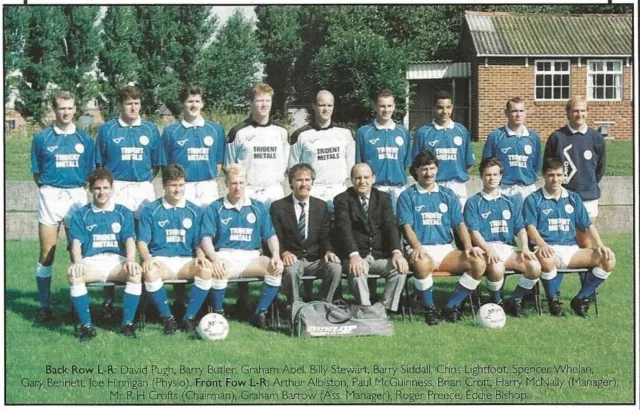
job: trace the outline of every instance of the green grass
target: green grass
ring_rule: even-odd
[[[228,403],[368,403],[373,401],[395,403],[469,403],[498,402],[515,403],[519,400],[492,399],[488,401],[467,399],[466,392],[512,391],[526,396],[525,403],[632,403],[634,395],[633,248],[632,235],[602,235],[616,253],[619,266],[599,291],[600,316],[586,320],[573,315],[567,301],[578,289],[578,277],[566,277],[562,288],[567,314],[566,318],[552,318],[545,311],[540,318],[530,309],[527,317],[517,320],[509,317],[505,329],[492,331],[476,327],[468,314],[462,323],[427,327],[422,320],[404,321],[394,315],[394,337],[359,338],[296,339],[281,332],[256,330],[243,321],[230,319],[230,335],[221,343],[208,343],[184,334],[163,337],[160,324],[149,324],[136,340],[126,340],[116,333],[116,325],[99,325],[97,338],[85,344],[74,340],[69,315],[69,298],[65,275],[67,261],[61,243],[54,273],[52,292],[57,320],[53,326],[35,327],[31,322],[38,305],[33,273],[38,246],[36,241],[6,241],[5,383],[7,403],[85,404]],[[328,373],[326,379],[343,380],[349,387],[315,387],[307,384],[318,375],[309,373],[312,366],[367,366],[370,373],[354,379],[365,382],[379,378],[389,381],[392,377],[373,373],[373,366],[390,366],[398,370],[397,378],[406,381],[424,380],[435,387],[409,387],[353,386],[354,376]],[[565,381],[564,387],[527,387],[496,388],[496,374],[473,376],[464,369],[475,365],[507,366],[506,379],[524,381],[526,377],[513,374],[514,366],[539,366],[551,369],[551,374],[534,376]],[[227,375],[207,374],[206,367],[224,365],[235,369],[232,380],[258,383],[261,376],[270,384],[266,387],[195,387],[196,375],[179,375],[180,365],[205,369],[202,380],[220,380],[224,386]],[[96,388],[23,387],[20,381],[74,380],[79,379],[88,384],[90,378],[95,381],[130,381],[147,382],[149,386],[137,388],[100,387]],[[591,367],[588,379],[615,380],[613,387],[567,387],[568,376],[554,372],[554,365]],[[104,370],[111,364],[117,372],[113,375],[45,375],[45,365],[66,366],[71,371],[71,365]],[[304,374],[249,375],[240,373],[242,366],[276,366],[281,372],[285,366],[303,366]],[[460,369],[460,373],[399,374],[403,365],[446,365]],[[208,398],[182,400],[186,390],[202,393],[235,393],[235,400]],[[454,286],[455,278],[436,280],[437,304],[441,305]],[[276,393],[277,399],[240,399],[241,391]],[[462,395],[462,399],[434,399],[419,396],[429,391]],[[287,400],[282,398],[282,392],[316,394],[315,398]],[[145,375],[120,374],[121,366],[148,369]],[[171,367],[176,373],[165,377],[151,373],[154,365],[158,368]],[[162,380],[188,384],[189,388],[153,386]],[[276,379],[304,383],[298,387],[276,387]],[[99,292],[92,291],[92,311],[96,311],[100,302]],[[452,380],[453,387],[437,387],[438,378]],[[466,387],[464,382],[489,383],[491,387]],[[345,395],[352,390],[369,396],[363,399]],[[168,398],[149,398],[151,391],[164,393]],[[515,278],[509,278],[506,287],[510,292],[515,285]],[[340,397],[320,400],[324,391]],[[386,393],[390,396],[376,400],[374,393]],[[252,287],[252,295],[255,299],[260,288]],[[109,396],[114,391],[122,392],[122,396]],[[179,396],[172,399],[168,392]]]

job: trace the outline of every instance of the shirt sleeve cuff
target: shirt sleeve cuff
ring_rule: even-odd
[[[357,251],[355,251],[351,253],[350,252],[349,257],[352,257],[356,255],[359,255],[359,252]]]
[[[398,249],[396,249],[392,251],[392,255],[397,253],[401,255],[402,255],[402,252]]]

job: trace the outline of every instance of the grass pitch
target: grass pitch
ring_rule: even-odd
[[[532,308],[527,310],[527,317],[517,320],[509,317],[505,329],[491,331],[477,327],[468,312],[462,323],[428,327],[420,317],[412,322],[393,315],[394,337],[299,339],[288,336],[284,331],[261,331],[253,328],[245,321],[230,319],[230,335],[223,342],[209,343],[183,333],[163,337],[160,324],[149,324],[134,340],[122,338],[116,331],[117,325],[98,325],[98,337],[83,344],[72,337],[73,329],[69,315],[69,292],[66,280],[67,257],[60,243],[54,270],[52,292],[56,321],[52,326],[37,327],[32,322],[38,306],[34,275],[38,244],[34,241],[7,241],[6,246],[5,374],[6,402],[10,404],[42,403],[51,404],[180,404],[285,403],[289,404],[342,403],[632,403],[634,383],[633,294],[633,240],[631,235],[603,235],[603,239],[617,254],[618,267],[599,291],[600,315],[586,320],[575,316],[568,306],[569,299],[577,292],[579,280],[575,275],[565,278],[562,289],[567,315],[563,318],[550,318],[543,302],[543,316],[538,318]],[[453,289],[456,278],[437,279],[435,287],[438,307],[442,305]],[[101,301],[100,291],[90,291],[94,317]],[[510,277],[506,283],[507,294],[514,288],[516,278]],[[253,300],[257,299],[259,286],[251,287]]]

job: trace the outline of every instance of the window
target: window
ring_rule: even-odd
[[[565,100],[569,98],[570,86],[570,60],[539,60],[535,62],[535,80],[536,78],[535,95],[537,100]]]
[[[16,127],[16,120],[14,119],[5,119],[5,130],[14,130]]]
[[[587,60],[587,91],[589,100],[622,100],[622,60]]]

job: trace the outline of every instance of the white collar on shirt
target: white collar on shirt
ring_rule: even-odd
[[[517,137],[526,136],[530,136],[529,132],[526,126],[523,125],[519,127],[520,128],[516,131],[515,131],[509,128],[508,124],[506,124],[505,127],[506,131],[509,136],[519,136]]]
[[[125,122],[124,121],[120,115],[118,118],[118,121],[120,125],[120,126],[125,127],[136,126],[134,127],[140,126],[142,121],[140,116],[132,123],[134,124],[128,124]]]
[[[183,197],[175,206],[169,203],[163,195],[162,200],[162,204],[165,209],[180,208],[184,208],[186,205],[186,199]]]
[[[109,200],[109,201],[104,208],[98,208],[92,201],[91,206],[91,208],[94,213],[98,213],[100,212],[107,211],[111,212],[114,211],[115,207],[115,203],[111,200]]]
[[[545,199],[559,199],[549,193],[543,186],[542,189],[543,195]],[[560,198],[565,198],[569,196],[568,193],[568,192],[563,186],[561,189],[561,193]]]
[[[429,193],[439,192],[439,186],[436,182],[433,189],[431,190],[423,189],[419,183],[414,184],[416,185],[417,190],[420,194]]]
[[[498,191],[497,195],[492,195],[487,193],[483,191],[480,192],[483,198],[488,201],[496,200],[501,197],[501,195],[499,191]]]
[[[55,133],[59,135],[61,134],[66,135],[70,135],[75,133],[76,131],[76,125],[72,123],[69,126],[69,127],[68,131],[64,131],[59,128],[55,125],[53,125],[53,129]]]
[[[374,122],[374,126],[379,130],[394,130],[396,126],[395,122],[390,120],[384,125],[380,124],[375,118]]]
[[[584,124],[577,130],[573,129],[570,125],[567,125],[568,129],[570,130],[572,134],[579,133],[577,132],[584,134],[588,131],[588,126],[585,124]]]
[[[202,117],[198,117],[191,123],[187,122],[183,119],[181,119],[181,122],[184,128],[200,127],[204,126],[205,122],[205,121]]]
[[[450,120],[449,121],[448,123],[443,126],[441,126],[434,120],[432,120],[432,124],[433,126],[436,130],[449,129],[454,129],[455,125],[454,126],[454,121]]]
[[[296,196],[292,194],[292,200],[294,204],[294,206],[297,205],[299,206],[300,201],[301,202],[305,203],[306,209],[309,209],[310,199],[308,196],[306,200],[299,200]]]
[[[226,209],[231,209],[235,208],[235,209],[239,210],[244,206],[251,206],[251,199],[247,196],[245,195],[244,199],[240,201],[239,200],[237,204],[233,204],[229,201],[227,196],[225,195],[223,200],[223,204]]]

